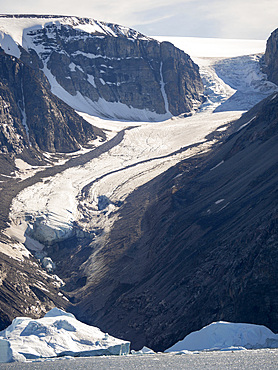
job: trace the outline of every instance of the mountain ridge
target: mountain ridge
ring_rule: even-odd
[[[189,112],[197,108],[203,102],[203,87],[197,65],[191,60],[189,56],[169,43],[157,41],[129,28],[109,23],[95,21],[87,18],[69,17],[43,18],[24,18],[26,23],[25,29],[20,23],[20,18],[2,18],[2,29],[7,29],[7,35],[2,34],[2,45],[7,53],[12,53],[19,58],[21,51],[16,49],[19,43],[27,52],[32,51],[29,58],[31,63],[40,64],[52,85],[52,91],[76,109],[90,114],[119,119],[146,120],[163,120],[179,114]],[[8,38],[8,34],[16,41],[16,45]],[[36,20],[41,21],[36,26]],[[76,96],[78,100],[74,102]]]
[[[133,192],[126,206],[122,208],[120,220],[115,223],[107,243],[99,255],[106,263],[102,270],[99,265],[95,277],[89,261],[85,265],[84,272],[88,282],[83,288],[73,292],[77,302],[71,309],[85,320],[97,322],[100,326],[131,340],[133,346],[138,349],[144,344],[157,351],[166,349],[189,333],[217,320],[263,324],[277,332],[276,315],[278,285],[272,279],[277,275],[276,262],[278,258],[275,248],[277,244],[277,148],[275,144],[277,135],[277,122],[270,117],[277,112],[277,98],[274,94],[247,113],[236,123],[238,130],[221,145],[202,157],[190,158]],[[257,118],[244,127],[250,120],[257,113]]]
[[[12,194],[24,189],[14,203],[16,226],[25,230],[25,237],[35,236],[39,228],[50,231],[55,237],[42,249],[56,264],[56,271],[65,281],[64,288],[56,286],[52,270],[49,275],[36,260],[26,258],[27,251],[23,244],[14,244],[13,237],[1,236],[0,248],[7,253],[17,250],[25,265],[17,277],[16,272],[21,262],[3,253],[0,292],[2,327],[15,316],[31,314],[27,308],[35,301],[34,315],[39,316],[54,304],[74,312],[79,319],[96,324],[109,333],[132,341],[133,348],[139,349],[144,345],[160,351],[169,347],[188,333],[217,320],[240,321],[264,324],[277,332],[277,237],[277,93],[273,93],[232,124],[227,112],[203,114],[199,112],[191,117],[176,117],[160,125],[156,123],[129,128],[98,148],[68,161],[60,168],[53,166],[22,181],[10,172],[11,157],[0,156],[0,160],[9,159],[1,176],[1,194]],[[50,84],[52,89],[64,85],[63,92],[71,89],[77,99],[89,81],[104,90],[106,82],[112,82],[110,74],[101,77],[100,71],[116,69],[121,72],[123,60],[136,72],[137,55],[144,54],[149,41],[143,39],[144,47],[134,46],[135,42],[122,38],[123,44],[109,40],[92,42],[81,40],[82,47],[77,54],[72,49],[80,34],[69,28],[58,29],[51,22],[50,26],[27,35],[34,45],[32,54],[21,50],[23,62],[28,64],[28,71],[47,71],[49,80],[42,85]],[[154,62],[153,74],[147,69],[161,94],[158,109],[166,110],[169,93],[175,97],[175,90],[167,90],[167,79],[178,82],[179,51],[165,43],[163,47],[150,41],[150,52],[161,57]],[[119,61],[114,49],[123,50],[127,44],[135,56],[131,62],[125,53]],[[61,223],[57,222],[56,202],[65,211]],[[231,89],[214,97],[223,101],[232,95]],[[99,75],[93,74],[90,63],[95,63],[99,58]],[[212,83],[215,69],[207,74],[209,88],[214,88]],[[167,146],[175,130],[177,147]],[[70,232],[66,240],[56,237],[64,233],[64,224]],[[68,182],[56,182],[60,169]],[[74,192],[55,191],[67,186],[73,186]],[[5,55],[14,67],[18,62],[14,57]],[[48,90],[44,97],[57,103]],[[5,101],[1,110],[7,123]],[[61,103],[61,116],[69,109]],[[167,167],[165,160],[177,156]],[[65,62],[61,74],[58,68],[65,58]],[[42,197],[46,204],[34,204]],[[215,89],[226,87],[218,81]],[[55,46],[57,40],[61,41],[61,50]],[[196,137],[189,137],[193,126]],[[47,283],[51,285],[50,291],[46,292]],[[147,171],[152,171],[152,177],[148,177]],[[117,188],[109,185],[115,181]],[[173,64],[177,69],[172,75]],[[137,182],[141,174],[143,180]]]

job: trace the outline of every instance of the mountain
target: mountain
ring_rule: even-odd
[[[169,43],[156,41],[128,28],[84,18],[53,16],[0,16],[0,23],[2,30],[2,46],[6,53],[14,55],[33,66],[37,66],[42,69],[50,82],[54,93],[76,109],[91,114],[109,118],[158,121],[196,109],[201,103],[203,99],[203,86],[199,73],[198,66],[191,60],[189,56]]]
[[[0,114],[1,120],[0,131],[1,153],[8,153],[19,154],[31,148],[49,152],[71,152],[80,149],[80,145],[86,145],[88,141],[96,139],[97,135],[103,138],[105,137],[104,133],[97,128],[91,125],[82,118],[71,108],[53,94],[51,93],[49,84],[43,73],[38,69],[31,68],[19,59],[6,54],[1,49],[0,56]]]
[[[80,319],[90,323],[94,322],[106,331],[109,327],[111,334],[130,339],[135,347],[140,348],[145,344],[155,350],[164,350],[191,332],[217,320],[263,324],[277,332],[278,289],[277,280],[277,216],[278,182],[277,171],[278,97],[277,93],[257,105],[234,124],[237,129],[223,144],[206,155],[190,158],[131,193],[121,210],[119,219],[114,225],[107,242],[96,255],[99,264],[94,268],[90,261],[85,262],[79,276],[88,276],[84,287],[73,290],[76,306],[72,309],[78,313]]]
[[[80,112],[110,117],[140,120],[160,120],[196,109],[203,99],[203,87],[197,65],[192,62],[189,56],[169,43],[160,43],[128,28],[87,19],[71,17],[15,15],[11,16],[0,16],[0,193],[1,200],[0,211],[0,329],[6,327],[15,316],[30,316],[39,317],[54,306],[64,308],[70,303],[61,289],[64,283],[51,271],[44,268],[53,265],[42,262],[46,254],[43,247],[26,235],[24,227],[33,216],[24,215],[18,226],[23,230],[7,235],[5,230],[11,223],[9,215],[12,202],[20,192],[34,184],[47,184],[53,176],[71,168],[81,168],[89,161],[107,152],[123,140],[124,130],[109,141],[103,131],[82,118]],[[84,261],[88,252],[81,251],[80,261]],[[55,203],[66,202],[66,198],[61,195]],[[41,226],[45,222],[43,216],[38,218]],[[57,228],[57,234],[63,234],[65,230]],[[83,245],[87,240],[85,236],[81,232]],[[66,209],[66,213],[73,219],[70,210]],[[67,182],[61,187],[67,188]],[[49,212],[50,217],[56,216]],[[27,244],[31,252],[26,249]]]
[[[259,68],[259,55],[233,58],[201,59],[200,71],[206,86],[207,100],[195,111],[203,99],[199,70],[186,54],[167,43],[159,43],[124,27],[74,17],[16,16],[1,18],[1,44],[12,70],[11,81],[16,78],[12,67],[18,65],[20,82],[26,72],[41,105],[54,109],[50,122],[61,112],[63,127],[77,114],[105,129],[107,141],[68,156],[54,153],[60,161],[39,167],[26,165],[21,158],[16,157],[17,169],[14,173],[13,156],[2,156],[1,188],[0,227],[4,230],[0,237],[1,277],[0,293],[1,325],[6,327],[12,318],[22,315],[40,316],[55,305],[73,312],[79,320],[131,342],[133,348],[139,349],[146,345],[160,351],[168,348],[191,332],[218,320],[262,324],[277,331],[277,189],[277,86],[268,82]],[[51,158],[35,135],[34,125],[28,119],[26,100],[31,94],[22,95],[6,82],[16,114],[2,110],[6,122],[14,120],[15,129],[20,128],[26,144],[43,158]],[[88,127],[82,118],[79,128],[70,135],[79,143],[78,134]],[[58,127],[51,145],[63,145]],[[243,107],[249,106],[275,92],[241,116]],[[135,90],[146,83],[139,98]],[[106,118],[121,118],[134,120],[121,122]],[[148,104],[153,88],[152,109]],[[188,76],[185,84],[179,74]],[[82,133],[82,139],[92,141]],[[15,134],[11,141],[19,139]],[[143,118],[150,122],[139,122]]]
[[[266,51],[264,56],[265,70],[268,76],[269,80],[277,84],[278,84],[278,28],[271,33],[271,34],[267,41]]]

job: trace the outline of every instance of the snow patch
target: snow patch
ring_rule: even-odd
[[[69,68],[71,72],[75,72],[76,68],[75,62],[74,64],[72,61],[69,65]]]
[[[29,258],[31,255],[31,254],[23,244],[18,242],[11,241],[6,243],[4,242],[0,242],[0,252],[16,260],[20,261],[24,261],[25,258]]]
[[[217,205],[223,202],[224,200],[225,199],[220,199],[216,201],[215,204]]]
[[[57,81],[48,68],[45,65],[43,70],[50,83],[52,93],[53,93],[69,105],[74,109],[80,112],[86,113],[90,115],[110,119],[114,119],[132,121],[162,121],[171,117],[170,113],[163,114],[159,114],[153,111],[150,111],[146,109],[142,110],[137,108],[133,108],[119,102],[109,102],[102,98],[97,101],[93,101],[87,97],[85,97],[79,92],[74,96],[68,93]],[[96,83],[89,77],[89,82],[93,84]],[[104,80],[100,78],[100,83],[105,84]]]
[[[161,61],[160,70],[160,80],[161,90],[164,101],[165,109],[166,113],[170,114],[169,109],[169,104],[167,96],[165,89],[165,83],[163,79],[163,74],[162,72],[163,64]]]
[[[224,160],[223,160],[220,162],[215,166],[210,169],[210,171],[212,171],[224,163]]]
[[[104,85],[106,84],[104,80],[101,78],[99,78],[99,80],[103,86]]]
[[[241,130],[248,125],[254,120],[258,117],[256,116],[255,116],[246,123],[240,126],[238,130],[237,131],[237,132]]]
[[[95,80],[93,75],[87,75],[87,80],[92,86],[96,88]]]
[[[2,27],[0,27],[0,45],[5,52],[6,54],[14,56],[17,58],[20,58],[21,53],[18,46],[14,40],[10,35],[5,33],[2,31]]]

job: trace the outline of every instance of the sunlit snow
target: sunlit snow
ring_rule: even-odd
[[[0,363],[19,361],[23,362],[29,359],[47,358],[68,355],[73,356],[77,356],[116,355],[125,355],[129,353],[129,347],[130,343],[113,337],[95,327],[87,325],[79,321],[71,314],[63,311],[57,308],[54,308],[41,319],[33,319],[25,317],[21,317],[14,319],[11,325],[0,333]]]
[[[211,324],[198,331],[193,332],[186,336],[185,338],[166,350],[166,352],[176,352],[202,350],[220,350],[231,349],[233,350],[238,348],[245,349],[272,348],[278,348],[278,334],[274,334],[271,330],[264,326],[251,324],[224,322],[220,321]]]

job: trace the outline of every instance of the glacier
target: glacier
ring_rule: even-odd
[[[180,116],[171,118],[161,122],[140,122],[105,119],[90,115],[81,99],[68,100],[68,95],[60,89],[60,97],[75,108],[78,113],[90,123],[104,130],[110,140],[123,131],[123,139],[119,144],[83,165],[68,169],[54,176],[21,191],[13,201],[10,214],[11,226],[6,232],[10,236],[17,235],[17,240],[24,243],[30,237],[36,239],[46,245],[73,236],[80,231],[93,235],[95,231],[102,230],[102,235],[109,232],[118,216],[118,205],[123,203],[129,194],[136,188],[144,184],[184,159],[209,150],[215,141],[206,139],[212,131],[223,132],[229,127],[231,122],[239,118],[243,112],[265,97],[278,90],[277,86],[267,81],[264,74],[260,71],[259,58],[264,49],[265,42],[250,40],[233,40],[227,43],[227,40],[216,40],[198,39],[198,49],[191,38],[178,38],[177,46],[183,46],[185,51],[191,53],[194,61],[198,63],[206,91],[207,99],[196,113],[189,117]],[[104,196],[111,201],[105,210],[98,209],[98,199]],[[49,77],[53,89],[59,85]],[[137,115],[134,108],[127,108],[133,111],[132,116]],[[246,55],[256,50],[256,55]],[[82,195],[86,186],[86,198]],[[27,216],[33,220],[26,223]],[[71,157],[64,157],[66,161]],[[18,176],[23,175],[18,171]]]

